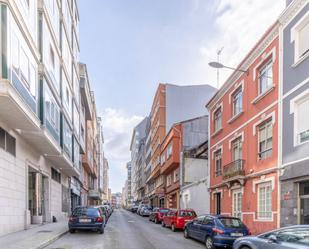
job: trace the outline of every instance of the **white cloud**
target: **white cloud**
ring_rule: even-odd
[[[110,168],[110,185],[113,191],[121,191],[121,188],[124,183],[126,175],[126,164],[130,159],[130,144],[133,128],[144,118],[136,115],[129,115],[122,110],[110,108],[106,108],[101,115],[103,118],[103,128],[105,143],[104,142],[105,155],[109,162]]]
[[[207,78],[216,85],[216,70],[211,68],[207,65],[209,61],[212,61],[218,59],[216,53],[219,48],[224,47],[221,57],[221,62],[230,66],[237,66],[250,50],[258,41],[267,30],[276,20],[284,8],[285,4],[284,0],[271,1],[267,0],[261,0],[257,1],[249,0],[220,0],[216,8],[216,18],[214,23],[216,31],[212,37],[199,48],[199,50],[204,59],[200,62],[205,66],[207,73]],[[220,71],[220,85],[224,84],[224,81],[232,72],[224,69]]]

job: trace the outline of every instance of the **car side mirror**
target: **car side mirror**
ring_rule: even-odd
[[[276,235],[272,235],[274,234],[270,235],[268,238],[268,241],[271,243],[277,243],[277,239]]]

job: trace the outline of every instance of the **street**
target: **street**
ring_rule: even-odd
[[[47,247],[47,249],[100,249],[104,248],[109,249],[194,249],[205,248],[203,244],[183,237],[182,231],[174,232],[167,228],[164,228],[157,224],[148,221],[148,217],[144,218],[130,212],[123,210],[115,210],[108,222],[108,223],[105,229],[105,233],[101,235],[97,233],[88,231],[79,231],[74,234],[68,233]]]

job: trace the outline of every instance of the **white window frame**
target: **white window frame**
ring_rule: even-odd
[[[309,24],[309,13],[306,13],[291,29],[291,43],[294,42],[294,64],[291,66],[296,66],[300,63],[305,59],[309,57],[309,52],[305,53],[307,54],[301,55],[299,53],[299,31],[303,28],[305,24]]]
[[[236,190],[232,190],[232,216],[235,217],[242,219],[242,209],[243,197],[243,193],[242,189],[234,189]],[[241,194],[239,195],[241,195],[241,201],[240,206],[239,208],[238,198],[237,201],[235,204],[235,194],[238,197],[237,195]]]
[[[264,160],[272,156],[273,154],[273,122],[271,118],[270,118],[261,123],[257,126],[258,132],[258,156],[259,160]],[[270,149],[270,148],[267,149],[262,152],[260,150],[260,146],[261,140],[260,141],[261,136],[260,135],[260,131],[263,125],[264,127],[265,125],[266,132],[267,134],[267,126],[270,125],[272,130],[271,139],[272,139],[271,154],[269,156],[265,157],[261,157],[261,155],[262,153],[266,153],[271,150]],[[267,140],[270,138],[268,138],[264,141],[267,143]]]
[[[262,183],[260,183],[258,184],[257,189],[257,212],[258,210],[257,219],[260,220],[271,220],[273,219],[272,214],[273,214],[272,209],[272,199],[273,199],[272,195],[273,189],[272,182],[270,181]],[[266,210],[267,205],[266,200],[266,191],[265,194],[265,201],[264,206],[265,204],[265,210],[263,210],[264,213],[270,212],[270,216],[269,217],[265,215],[266,216],[261,216],[262,211],[260,210],[260,192],[262,188],[265,188],[265,192],[267,187],[271,188],[270,189],[270,198],[271,196],[270,203],[270,211]]]
[[[173,152],[173,142],[170,142],[167,147],[167,159],[172,156]]]
[[[222,123],[223,111],[221,106],[219,106],[216,110],[215,109],[213,113],[214,127],[214,132],[216,132],[222,129]],[[217,126],[217,123],[216,114],[220,109],[220,125],[219,122]]]
[[[257,69],[258,71],[258,96],[266,94],[273,86],[274,85],[273,78],[274,72],[273,74],[273,61],[272,57],[270,58],[269,58],[264,61],[265,63],[265,64]],[[272,71],[272,76],[271,81],[272,79],[271,85],[268,85],[269,84],[267,81],[267,85],[263,93],[261,90],[261,77],[263,74],[262,72],[266,71],[266,69]]]
[[[308,100],[309,96],[309,89],[307,89],[297,96],[290,101],[290,114],[294,114],[294,147],[304,144],[309,142],[309,140],[302,142],[300,142],[299,132],[298,129],[298,114],[299,116],[298,109],[298,104],[301,102]]]
[[[213,154],[214,156],[213,155],[214,160],[215,170],[215,176],[217,177],[222,175],[222,169],[223,171],[222,166],[222,148],[218,148],[220,149],[215,150]],[[217,158],[216,153],[217,155],[219,151],[220,153],[220,157],[221,163],[220,172],[219,170],[220,174],[218,174],[217,165]]]

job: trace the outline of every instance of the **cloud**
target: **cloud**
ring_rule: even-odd
[[[207,77],[212,82],[216,82],[216,71],[207,65],[209,61],[217,60],[217,50],[224,46],[223,52],[220,57],[223,63],[230,66],[237,66],[255,44],[275,21],[283,10],[285,5],[285,0],[279,0],[275,1],[263,0],[256,1],[250,0],[220,0],[215,9],[216,17],[214,21],[215,31],[212,36],[207,41],[203,43],[199,49],[200,53],[203,58],[200,63],[205,66],[207,73]],[[230,70],[221,69],[220,72],[220,85],[222,85],[231,72]]]
[[[133,129],[143,118],[142,116],[134,115],[130,115],[119,109],[106,108],[101,115],[103,118],[103,129],[105,141],[104,144],[105,155],[109,162],[110,168],[110,186],[113,192],[120,191],[124,183],[126,175],[126,164],[130,159],[130,145],[131,137]]]

